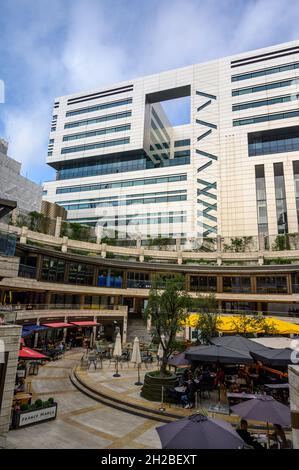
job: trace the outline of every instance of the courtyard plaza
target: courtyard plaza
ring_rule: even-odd
[[[154,420],[144,418],[118,410],[100,403],[80,392],[71,382],[69,376],[73,368],[80,363],[83,353],[83,349],[74,349],[66,352],[63,358],[56,361],[52,361],[41,367],[37,376],[30,377],[32,392],[32,400],[47,398],[52,395],[58,404],[58,412],[56,420],[46,422],[18,430],[11,430],[8,435],[8,444],[10,448],[26,449],[53,448],[57,449],[64,448],[90,449],[115,448],[119,449],[146,448],[161,448],[160,440],[154,428],[162,423]],[[106,378],[108,391],[109,383],[109,373],[111,382],[110,389],[113,389],[113,380],[117,391],[123,381],[112,377],[114,369],[111,365]],[[127,394],[133,393],[136,388],[132,379],[131,386],[127,380],[126,389]]]
[[[119,364],[119,377],[114,377],[116,366],[114,361],[107,359],[95,363],[86,360],[88,356],[83,348],[75,348],[66,352],[61,359],[51,361],[40,367],[38,375],[26,379],[30,385],[33,401],[39,398],[45,399],[52,395],[58,404],[58,411],[56,420],[45,422],[29,427],[10,431],[8,435],[8,447],[13,448],[89,448],[158,449],[162,447],[156,429],[164,423],[171,422],[198,412],[228,421],[235,426],[239,424],[240,417],[225,412],[225,398],[215,390],[201,398],[192,409],[185,409],[179,404],[161,402],[153,402],[140,397],[141,386],[136,385],[138,371],[136,366],[128,361]],[[155,358],[153,363],[141,365],[140,378],[143,383],[145,373],[157,369],[158,365]],[[265,430],[261,423],[251,421],[252,431],[264,434]],[[219,398],[223,407],[218,414]]]

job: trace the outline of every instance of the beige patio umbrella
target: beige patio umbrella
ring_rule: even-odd
[[[116,373],[112,376],[115,377],[120,377],[120,375],[118,372],[118,368],[119,358],[120,358],[122,354],[121,337],[120,333],[117,333],[117,334],[114,346],[113,355],[115,358],[116,356]]]
[[[134,342],[132,355],[131,360],[131,362],[137,365],[138,371],[138,379],[135,385],[139,386],[143,385],[141,381],[140,380],[140,369],[142,361],[141,358],[140,350],[139,341],[138,337],[135,337]]]

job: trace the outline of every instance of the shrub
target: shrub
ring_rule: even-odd
[[[43,407],[43,403],[41,399],[37,399],[35,402],[34,406],[38,409],[38,408],[42,408]]]

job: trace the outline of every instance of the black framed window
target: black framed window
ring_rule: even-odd
[[[284,276],[258,276],[256,279],[256,285],[257,293],[287,293],[287,278]]]
[[[69,267],[68,282],[73,283],[71,284],[88,285],[92,285],[93,283],[94,271],[94,267],[91,265],[86,264],[82,263],[70,263]]]
[[[43,257],[42,261],[41,276],[41,280],[43,281],[54,282],[64,282],[65,262],[64,260],[51,257]]]
[[[192,291],[207,292],[216,292],[217,288],[217,280],[216,276],[190,276],[190,290]]]
[[[245,292],[250,292],[251,290],[251,284],[250,277],[232,276],[230,277],[223,277],[223,292],[236,292],[240,293]]]
[[[273,163],[274,171],[274,177],[275,189],[276,205],[277,221],[278,233],[283,234],[288,233],[288,224],[287,213],[286,196],[285,187],[284,174],[283,163]]]

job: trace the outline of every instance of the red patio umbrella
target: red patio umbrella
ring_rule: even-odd
[[[19,351],[19,358],[26,359],[49,359],[47,355],[42,354],[37,351],[27,347],[23,346]]]

